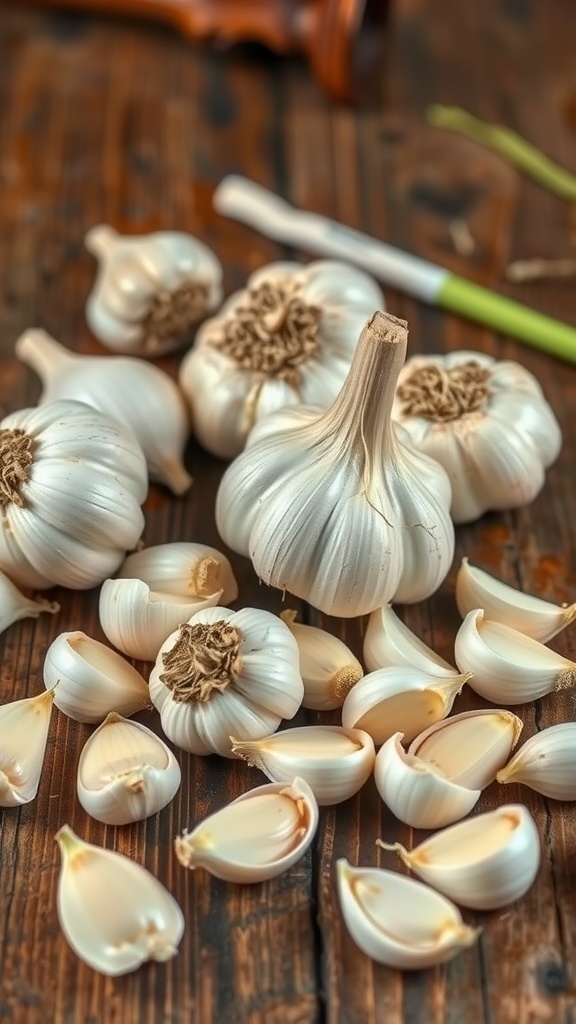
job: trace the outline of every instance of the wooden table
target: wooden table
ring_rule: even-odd
[[[462,105],[484,119],[508,123],[561,163],[576,170],[575,22],[572,0],[540,5],[527,0],[398,0],[391,13],[385,66],[373,100],[355,111],[334,105],[320,93],[305,66],[262,55],[197,48],[158,26],[5,7],[0,12],[0,404],[3,412],[36,403],[39,382],[12,355],[15,338],[29,325],[42,325],[74,350],[102,352],[85,325],[83,307],[95,270],[82,239],[89,226],[104,220],[126,233],[178,227],[205,238],[224,262],[227,291],[242,284],[252,268],[289,253],[243,227],[216,217],[209,202],[213,186],[229,171],[243,172],[306,206],[418,253],[574,324],[576,295],[570,280],[511,286],[503,278],[510,258],[571,255],[567,207],[475,143],[426,127],[423,112],[430,101]],[[491,809],[504,800],[523,800],[536,817],[544,856],[537,881],[524,899],[500,912],[464,917],[483,926],[480,942],[443,968],[407,975],[373,964],[355,947],[343,927],[334,892],[333,863],[340,855],[365,865],[394,866],[394,857],[374,848],[377,835],[413,844],[421,837],[392,820],[371,782],[356,799],[322,813],[317,843],[301,863],[275,882],[241,888],[181,869],[172,852],[172,838],[182,829],[264,779],[242,763],[180,756],[184,784],[170,808],[147,821],[113,830],[87,819],[76,800],[74,779],[79,753],[90,730],[54,712],[41,792],[32,804],[0,815],[0,1020],[16,1024],[321,1024],[533,1024],[575,1021],[576,893],[576,815],[572,805],[555,804],[516,786],[486,791],[478,809]],[[576,435],[576,368],[388,291],[388,307],[410,323],[410,352],[473,349],[520,361],[538,377],[564,429],[564,448],[536,502],[516,513],[491,515],[458,530],[454,569],[440,591],[424,604],[404,609],[408,625],[448,660],[459,621],[453,598],[454,574],[462,555],[525,590],[559,601],[576,598]],[[131,855],[161,878],[183,906],[188,926],[177,959],[115,980],[95,974],[74,957],[60,933],[54,904],[60,859],[52,837],[65,821],[86,838]],[[61,615],[15,625],[0,638],[2,700],[39,693],[44,652],[58,631],[79,628],[100,638],[96,593],[57,592]],[[222,467],[191,442],[186,461],[197,482],[182,500],[152,486],[146,505],[146,543],[185,538],[219,544],[211,512]],[[574,716],[574,697],[567,693],[520,709],[526,738],[539,728]],[[259,586],[247,561],[234,558],[242,602],[280,610],[280,596]],[[455,218],[465,218],[478,247],[470,258],[456,253],[448,226]],[[329,622],[360,654],[364,622]],[[575,627],[551,643],[560,653],[575,657]],[[457,711],[482,704],[469,693],[458,699]],[[297,723],[315,722],[316,714],[301,712]],[[321,623],[321,617],[303,608],[307,621]],[[176,358],[161,363],[174,374]]]

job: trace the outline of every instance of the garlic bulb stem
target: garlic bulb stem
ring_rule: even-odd
[[[97,259],[107,256],[111,252],[118,237],[118,232],[109,225],[105,224],[98,224],[89,229],[85,237],[85,244],[87,251]]]

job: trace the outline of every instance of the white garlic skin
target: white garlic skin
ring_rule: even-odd
[[[29,803],[36,797],[41,778],[49,730],[53,699],[53,693],[44,692],[36,696],[0,705],[0,807],[14,807]]]
[[[143,548],[127,556],[116,574],[117,578],[137,578],[146,583],[152,591],[179,596],[183,598],[206,597],[222,590],[221,603],[227,606],[238,598],[238,587],[229,559],[218,550],[208,545],[182,541],[177,541]]]
[[[542,730],[528,739],[505,766],[498,772],[497,779],[499,783],[518,783],[526,786],[545,796],[556,800],[571,801],[576,800],[576,722],[565,722]]]
[[[57,908],[59,922],[65,937],[75,954],[92,969],[108,976],[119,976],[133,971],[149,960],[163,962],[175,956],[184,930],[183,914],[174,898],[155,877],[142,866],[126,856],[85,842],[73,833],[68,825],[64,825],[57,834],[62,860],[58,885]]]
[[[60,605],[56,602],[48,601],[42,598],[28,598],[20,591],[4,572],[0,571],[0,634],[9,628],[12,624],[25,618],[38,618],[41,613],[55,614],[60,611]]]
[[[384,667],[401,666],[417,669],[432,675],[446,678],[457,674],[457,670],[433,651],[416,636],[395,613],[390,604],[376,610],[370,615],[365,635],[363,652],[365,664],[370,672]]]
[[[522,720],[507,709],[475,710],[451,716],[431,726],[415,737],[408,749],[408,754],[413,755],[431,765],[452,781],[468,788],[482,790],[495,780],[500,769],[506,764],[513,748],[517,743],[523,727]]]
[[[280,616],[290,629],[298,643],[300,670],[304,687],[302,706],[308,709],[324,711],[341,707],[349,691],[364,674],[364,670],[345,643],[337,637],[317,627],[295,622],[296,611],[284,611]]]

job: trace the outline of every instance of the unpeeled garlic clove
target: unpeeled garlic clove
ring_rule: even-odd
[[[376,745],[380,745],[397,732],[402,732],[407,743],[429,725],[447,716],[451,710],[454,699],[469,678],[468,674],[456,675],[442,679],[418,670],[404,667],[389,667],[374,671],[363,677],[352,689],[345,700],[342,710],[342,723],[345,728],[365,730],[371,736]]]
[[[545,729],[528,739],[505,766],[498,772],[497,779],[499,783],[520,783],[552,799],[569,801],[576,800],[576,722],[565,722]]]
[[[342,802],[357,792],[368,779],[373,769],[375,756],[373,741],[367,733],[335,726],[307,726],[285,730],[256,741],[234,741],[232,752],[263,772],[274,782],[281,782],[296,775],[304,780],[310,787],[319,805],[329,805]]]
[[[56,835],[62,859],[58,888],[57,910],[61,928],[74,953],[91,968],[106,975],[115,976],[131,972],[149,960],[163,962],[175,956],[184,930],[184,918],[176,901],[160,882],[143,867],[126,856],[88,843],[79,838],[68,825],[64,825]]]
[[[338,893],[343,917],[351,937],[361,950],[372,959],[393,968],[418,970],[446,962],[476,941],[480,931],[465,925],[458,909],[446,898],[420,882],[394,872],[376,868],[354,868],[344,859],[339,859],[336,864]]]
[[[26,698],[0,706],[0,807],[13,807],[28,803],[34,799],[37,793],[42,771],[47,741],[54,694],[54,691],[45,691],[34,697]]]
[[[79,761],[77,777],[77,794],[82,807],[96,820],[112,825],[121,825],[145,819],[165,807],[175,795],[180,785],[181,773],[175,757],[163,741],[145,726],[128,720],[113,712],[109,714],[84,745]]]
[[[43,672],[44,684],[48,690],[59,684],[54,696],[54,704],[64,713],[78,722],[97,724],[103,721],[110,712],[115,711],[125,716],[131,715],[150,706],[149,688],[140,673],[117,652],[80,631],[63,632],[52,642],[45,656]]]
[[[468,613],[458,631],[455,642],[455,659],[460,671],[472,673],[470,688],[493,703],[508,705],[522,704],[539,698],[553,691],[567,689],[576,685],[576,664],[554,652],[540,643],[508,626],[489,620],[481,609],[474,609]]]
[[[388,850],[395,850],[403,862],[423,880],[460,905],[474,909],[487,910],[503,907],[524,895],[536,877],[540,861],[540,844],[536,824],[524,805],[506,805],[440,830],[409,853],[400,843],[388,844],[377,839],[377,844]]]
[[[235,601],[238,595],[238,586],[229,560],[218,550],[207,545],[181,541],[167,543],[143,548],[127,556],[116,574],[117,578],[137,578],[143,581],[155,592],[189,598],[199,597],[206,598],[221,590],[221,602],[226,605]]]
[[[174,595],[154,592],[142,580],[134,578],[122,578],[105,580],[100,590],[99,607],[100,625],[107,638],[116,648],[129,657],[145,661],[154,661],[162,645],[169,635],[200,609],[216,606],[221,598],[221,590],[205,598],[181,598]]]
[[[245,883],[257,883],[273,878],[286,871],[302,857],[312,842],[318,823],[318,806],[312,790],[303,779],[297,777],[291,782],[272,783],[251,790],[202,821],[191,831],[175,839],[175,849],[178,860],[185,867],[192,869],[203,867],[216,877],[227,881]]]
[[[544,644],[557,634],[576,618],[576,604],[558,606],[552,603],[524,593],[495,578],[483,570],[470,564],[468,558],[463,558],[457,575],[455,596],[460,615],[464,618],[472,610],[482,608],[487,619],[504,624]]]
[[[281,613],[281,618],[289,628],[298,643],[299,652],[300,672],[304,686],[303,707],[314,710],[331,710],[341,707],[349,691],[364,674],[362,666],[342,640],[320,628],[294,622],[297,614],[294,610],[288,610]]]
[[[36,618],[43,613],[55,614],[60,611],[60,605],[56,602],[52,602],[42,598],[28,598],[20,591],[4,572],[0,571],[0,633],[4,632],[12,624],[27,617]]]
[[[368,669],[372,671],[385,667],[400,666],[414,668],[434,676],[446,678],[456,676],[457,670],[440,657],[412,632],[396,614],[390,604],[376,610],[370,615],[364,641],[364,660]]]
[[[403,750],[401,743],[403,733],[396,733],[385,742],[377,754],[374,769],[375,782],[382,800],[399,820],[415,828],[431,829],[443,827],[461,819],[471,811],[481,795],[480,789],[467,788],[448,779],[434,766]]]
[[[508,710],[475,710],[450,717],[430,727],[415,738],[409,748],[408,753],[431,765],[454,783],[472,789],[483,790],[496,779],[498,770],[504,766],[519,738],[523,725],[522,721]]]

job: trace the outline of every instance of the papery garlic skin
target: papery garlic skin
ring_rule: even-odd
[[[454,537],[449,513],[450,485],[442,467],[414,449],[405,446],[389,419],[395,381],[404,359],[407,333],[404,321],[376,312],[362,331],[346,382],[334,404],[324,412],[304,408],[278,413],[276,433],[272,416],[254,428],[255,439],[224,473],[217,496],[216,521],[220,535],[232,550],[249,556],[261,581],[301,598],[327,614],[350,617],[368,613],[394,599],[407,603],[423,600],[437,589],[451,565]],[[290,416],[294,418],[291,430],[285,427]]]
[[[491,910],[506,906],[525,894],[535,879],[540,861],[540,840],[534,820],[524,805],[504,805],[493,811],[478,815],[437,832],[410,852],[406,851],[399,843],[389,844],[376,841],[386,849],[396,850],[403,862],[424,881],[460,905],[479,910]]]
[[[57,602],[53,602],[40,598],[27,598],[8,577],[4,572],[0,571],[0,634],[9,628],[12,624],[25,618],[38,618],[41,613],[55,614],[60,611],[60,606]]]
[[[497,773],[498,783],[520,783],[551,799],[569,801],[576,800],[576,722],[565,722],[542,730],[528,739],[505,766]]]
[[[176,955],[179,943],[184,931],[184,917],[176,901],[160,882],[143,867],[124,855],[84,842],[65,824],[56,835],[62,858],[58,887],[57,907],[60,926],[74,953],[92,969],[109,976],[117,976],[133,971],[147,961],[164,962]]]
[[[282,718],[292,718],[300,706],[303,694],[303,686],[299,672],[298,646],[288,627],[272,613],[259,609],[245,608],[235,612],[222,606],[200,610],[169,636],[161,647],[149,678],[151,700],[160,713],[163,731],[177,746],[194,754],[216,753],[231,757],[231,735],[240,740],[257,739],[276,731]]]
[[[344,859],[339,859],[336,864],[338,892],[343,917],[351,937],[361,950],[372,959],[389,967],[405,970],[418,970],[444,963],[475,942],[480,932],[465,925],[459,911],[451,902],[429,887],[398,873],[376,868],[354,868]]]
[[[344,801],[359,791],[372,773],[375,758],[374,743],[368,734],[359,730],[346,729],[336,726],[306,726],[298,728],[290,728],[261,739],[252,741],[233,741],[232,754],[240,757],[250,765],[259,768],[271,781],[279,782],[297,775],[309,785],[314,794],[319,806],[333,805]]]
[[[458,631],[455,642],[455,660],[461,671],[473,673],[469,686],[487,700],[504,705],[523,704],[540,698],[556,690],[569,689],[576,685],[576,664],[549,649],[542,644],[507,626],[487,619],[481,609],[474,609],[467,615]]]
[[[351,265],[331,260],[318,260],[305,265],[293,262],[277,262],[261,268],[251,275],[245,288],[229,297],[214,318],[206,322],[197,333],[195,344],[182,362],[179,379],[181,388],[189,400],[195,435],[207,450],[221,458],[233,458],[242,451],[251,428],[263,417],[286,406],[309,404],[325,407],[336,397],[346,377],[362,325],[375,309],[385,307],[382,293],[376,282],[363,271]]]
[[[401,666],[414,668],[432,675],[445,678],[456,675],[458,671],[433,651],[416,636],[395,613],[390,604],[376,610],[370,615],[365,635],[363,652],[365,664],[370,672],[384,667]]]
[[[77,770],[77,796],[84,810],[97,820],[109,825],[121,825],[142,820],[158,812],[170,802],[178,790],[181,779],[180,768],[174,756],[164,742],[149,729],[139,723],[130,721],[112,712],[86,742],[82,750]]]
[[[141,359],[122,357],[80,355],[67,349],[43,330],[29,329],[21,335],[15,345],[15,355],[39,374],[43,384],[40,404],[62,400],[80,401],[95,409],[133,433],[144,453],[151,478],[165,484],[176,494],[183,494],[191,485],[192,479],[183,465],[183,453],[190,431],[189,418],[183,398],[174,380],[163,370]]]
[[[0,807],[15,807],[31,802],[36,796],[40,782],[48,736],[53,700],[53,690],[49,693],[44,692],[34,697],[26,698],[0,706]]]
[[[80,402],[55,401],[37,408],[18,410],[0,422],[0,504],[2,511],[0,526],[0,567],[17,585],[43,589],[57,584],[72,589],[85,589],[96,585],[115,572],[128,550],[136,546],[144,525],[141,505],[147,494],[147,474],[144,456],[136,439],[118,424]]]
[[[95,282],[86,304],[86,318],[90,328],[99,341],[113,351],[155,357],[179,347],[189,340],[189,331],[217,307],[222,299],[222,267],[215,254],[197,238],[180,231],[162,231],[140,236],[122,236],[109,225],[100,224],[91,228],[85,238],[86,249],[100,261]]]
[[[544,644],[557,634],[576,618],[576,603],[560,606],[524,593],[495,578],[483,570],[470,564],[468,558],[463,558],[457,575],[455,595],[459,612],[463,619],[472,610],[482,608],[486,618],[506,625]]]
[[[415,737],[408,749],[408,753],[431,765],[454,783],[469,788],[483,790],[495,780],[499,771],[506,763],[521,734],[523,721],[506,709],[492,710],[475,710],[451,716],[431,726]]]
[[[498,360],[479,352],[459,351],[443,355],[417,355],[408,360],[399,375],[392,417],[407,428],[412,444],[439,462],[449,475],[453,494],[451,512],[455,523],[474,521],[486,511],[518,508],[531,502],[543,487],[546,468],[552,464],[560,451],[562,440],[560,428],[536,378],[518,363]]]
[[[97,724],[103,721],[109,713],[114,711],[125,716],[131,715],[150,706],[150,696],[147,684],[138,671],[117,652],[80,631],[70,631],[58,635],[48,649],[44,661],[43,672],[44,686],[50,690],[58,684],[54,694],[54,703],[64,714],[78,722]]]
[[[308,709],[324,711],[341,707],[349,691],[364,674],[362,666],[342,640],[320,628],[295,622],[296,612],[288,610],[281,613],[281,619],[287,624],[298,643],[300,670],[304,687],[302,706]]]
[[[230,563],[224,554],[210,546],[191,542],[177,541],[143,548],[127,556],[116,574],[117,578],[137,578],[146,583],[152,591],[179,596],[186,599],[198,597],[205,598],[221,590],[221,604],[228,605],[238,598],[238,586]]]
[[[176,856],[183,866],[190,869],[202,867],[219,879],[239,883],[259,883],[281,875],[299,861],[311,844],[318,826],[318,806],[311,789],[303,779],[297,777],[291,782],[272,783],[251,790],[202,821],[192,830],[175,839]]]
[[[155,593],[140,579],[115,579],[104,581],[100,590],[99,605],[99,616],[100,624],[107,638],[116,648],[129,657],[146,661],[154,661],[162,644],[181,622],[186,621],[198,610],[217,605],[222,597],[220,591],[205,598],[191,598],[187,600],[168,594]]]

